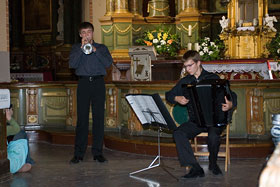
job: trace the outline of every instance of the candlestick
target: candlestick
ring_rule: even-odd
[[[192,50],[192,43],[188,43],[188,50]]]
[[[188,36],[191,36],[192,34],[192,25],[189,25],[188,28]]]
[[[199,44],[197,43],[194,44],[194,49],[197,51],[199,51]]]

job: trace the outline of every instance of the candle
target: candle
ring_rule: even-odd
[[[188,43],[188,50],[192,50],[192,43]]]
[[[197,43],[194,44],[194,48],[197,52],[199,49],[199,44]]]
[[[189,25],[188,28],[188,36],[191,36],[192,34],[192,25]]]

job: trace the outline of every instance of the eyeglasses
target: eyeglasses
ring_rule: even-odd
[[[191,63],[193,64],[185,65],[184,64],[184,68],[192,67],[195,63]]]

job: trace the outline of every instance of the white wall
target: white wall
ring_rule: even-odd
[[[101,43],[101,25],[99,21],[99,18],[103,17],[105,15],[106,9],[106,0],[83,0],[82,7],[83,12],[82,17],[82,21],[86,21],[91,22],[91,20],[93,24],[95,29],[94,30],[94,38],[95,42],[100,43]],[[90,6],[90,1],[92,1],[92,15],[89,14],[91,13]]]

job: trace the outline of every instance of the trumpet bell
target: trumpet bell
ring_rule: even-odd
[[[85,44],[82,49],[84,53],[88,55],[89,53],[90,55],[93,51],[93,46],[89,43],[87,44]]]

